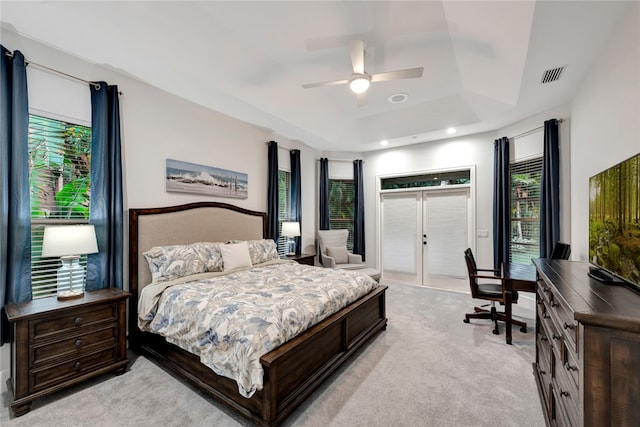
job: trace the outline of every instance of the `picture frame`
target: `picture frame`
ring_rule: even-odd
[[[244,173],[211,166],[202,165],[173,159],[166,159],[166,176],[165,180],[167,192],[176,192],[196,194],[208,196],[244,199],[248,198],[248,175]]]

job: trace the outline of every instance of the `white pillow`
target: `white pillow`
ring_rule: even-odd
[[[224,271],[230,270],[243,267],[252,267],[252,262],[247,241],[243,241],[238,243],[225,244],[221,244],[219,248],[221,252],[223,260]]]
[[[348,252],[346,246],[342,246],[338,247],[327,247],[327,255],[332,258],[334,258],[336,264],[343,264],[348,263]]]

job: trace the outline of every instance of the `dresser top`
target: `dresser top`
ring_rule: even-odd
[[[88,306],[96,304],[102,304],[109,301],[115,301],[129,297],[129,293],[120,289],[110,288],[93,291],[86,291],[84,295],[80,298],[65,300],[58,300],[56,296],[36,299],[31,301],[22,303],[5,305],[5,311],[9,321],[16,321],[26,317],[30,317],[56,311],[72,309],[82,306]]]
[[[575,319],[585,324],[623,329],[635,332],[640,332],[640,294],[636,293],[625,286],[605,284],[588,276],[590,264],[582,262],[539,258],[532,260],[540,277],[544,279],[547,283],[552,284],[574,313]]]

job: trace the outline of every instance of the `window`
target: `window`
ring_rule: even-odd
[[[532,258],[539,258],[540,219],[540,201],[542,166],[542,157],[510,164],[510,171],[511,193],[510,197],[511,217],[510,221],[511,225],[509,255],[509,261],[513,263],[529,264]]]
[[[60,120],[52,119],[31,114],[29,118],[29,135],[28,139],[29,159],[31,217],[32,294],[34,299],[51,295],[56,293],[57,273],[60,263],[59,258],[42,258],[41,254],[44,225],[88,223],[89,215],[91,143],[91,127],[75,124]],[[86,266],[86,254],[80,258],[81,265]]]
[[[290,171],[278,170],[278,190],[279,194],[278,198],[279,202],[279,223],[278,227],[279,231],[279,238],[277,242],[278,252],[280,255],[284,255],[288,253],[288,238],[281,235],[282,229],[282,223],[290,220],[290,197],[291,183],[290,179],[291,175]]]
[[[353,180],[347,179],[329,179],[329,215],[330,229],[349,229],[349,235],[347,245],[349,251],[353,251],[353,234],[354,212],[354,187]]]

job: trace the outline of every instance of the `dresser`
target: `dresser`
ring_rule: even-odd
[[[17,417],[29,411],[33,400],[113,370],[118,374],[125,372],[128,361],[126,353],[126,303],[129,293],[118,289],[111,288],[87,292],[83,297],[71,300],[60,301],[55,297],[43,298],[24,303],[5,305],[5,312],[11,325],[12,340],[11,345],[11,377],[7,382],[13,412]]]
[[[544,413],[548,426],[640,426],[640,295],[623,286],[609,285],[596,281],[588,276],[589,264],[562,260],[536,259],[535,264],[538,276],[536,295],[536,356],[533,369]]]

